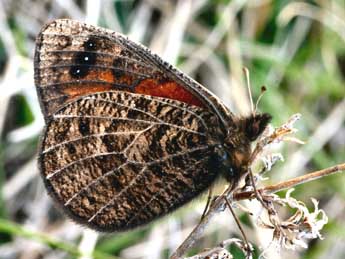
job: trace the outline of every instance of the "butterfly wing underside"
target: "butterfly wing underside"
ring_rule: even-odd
[[[147,223],[158,217],[170,212],[189,201],[210,186],[218,174],[218,163],[213,150],[219,143],[222,134],[219,114],[227,113],[209,92],[193,81],[168,65],[142,47],[115,33],[69,20],[57,20],[44,28],[38,36],[35,57],[35,80],[42,110],[46,121],[46,126],[41,145],[39,163],[41,173],[49,193],[71,218],[92,228],[104,231],[124,230]]]
[[[46,185],[51,194],[60,206],[74,219],[93,228],[104,231],[125,230],[148,222],[171,211],[195,197],[211,184],[218,174],[216,160],[213,154],[213,149],[217,142],[212,142],[209,137],[210,130],[207,125],[215,119],[214,115],[203,110],[177,101],[116,91],[88,95],[70,103],[54,114],[47,125],[40,153],[40,169]]]
[[[78,97],[89,93],[112,90],[119,90],[173,99],[208,109],[217,115],[225,127],[231,120],[232,115],[219,99],[205,88],[151,52],[145,47],[130,40],[121,34],[105,29],[66,19],[52,21],[42,29],[36,40],[35,63],[35,81],[43,113],[46,118],[63,104]]]

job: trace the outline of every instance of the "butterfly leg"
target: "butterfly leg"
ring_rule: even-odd
[[[252,169],[249,169],[249,173],[248,175],[252,185],[255,195],[257,199],[268,212],[272,211],[272,210],[264,200],[261,193],[257,190],[256,185],[253,174],[251,170]]]
[[[238,218],[233,210],[232,205],[231,207],[231,203],[229,200],[226,195],[221,196],[223,197],[234,219],[240,231],[244,241],[246,253],[246,258],[252,258],[252,253],[253,249],[251,245],[249,243],[244,231],[240,222]]]
[[[206,204],[204,210],[200,219],[200,221],[203,219],[209,209],[212,202],[213,197],[212,196],[213,189],[211,186],[208,191],[208,196]]]

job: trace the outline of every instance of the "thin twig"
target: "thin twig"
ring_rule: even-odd
[[[199,224],[198,224],[184,241],[178,248],[171,256],[170,259],[176,259],[181,258],[182,255],[186,253],[189,248],[193,246],[196,241],[201,237],[204,232],[204,230],[214,215],[223,208],[224,208],[225,202],[223,197],[221,196],[226,195],[226,193],[232,188],[232,184],[230,187],[211,204],[210,208],[204,217],[200,220]]]
[[[273,185],[268,186],[260,189],[258,190],[259,192],[272,193],[276,193],[276,192],[291,188],[295,186],[315,180],[319,179],[319,178],[331,175],[338,172],[345,171],[345,163],[344,163],[342,164],[341,164],[317,171],[301,176]],[[251,191],[247,192],[236,193],[232,196],[234,201],[244,200],[248,199],[255,198],[255,193],[254,191]]]
[[[212,205],[207,213],[197,226],[193,230],[189,235],[184,241],[171,256],[170,259],[177,259],[182,257],[194,244],[202,235],[206,227],[212,218],[225,204],[225,200],[220,196]],[[274,193],[282,190],[291,188],[295,186],[321,178],[338,172],[345,171],[345,163],[314,172],[298,177],[279,183],[274,185],[268,186],[258,190],[259,192]],[[225,192],[225,194],[232,195],[231,200],[236,201],[248,199],[255,198],[255,191],[236,193],[230,192],[232,185]]]

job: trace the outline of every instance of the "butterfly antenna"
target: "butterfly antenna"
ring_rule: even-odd
[[[243,70],[246,81],[247,88],[248,92],[251,105],[251,111],[254,117],[255,114],[254,111],[254,106],[252,97],[250,81],[250,76],[248,68],[244,67],[243,66]]]
[[[261,92],[257,100],[255,105],[254,114],[256,114],[258,106],[259,103],[262,97],[267,90],[268,89],[264,86],[261,87]]]

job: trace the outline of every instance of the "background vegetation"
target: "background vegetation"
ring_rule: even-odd
[[[0,0],[0,245],[0,258],[88,258],[93,253],[94,258],[166,258],[183,240],[200,218],[206,199],[202,197],[177,212],[154,223],[137,230],[109,235],[99,235],[69,221],[55,209],[43,186],[36,166],[37,146],[43,122],[33,80],[33,52],[36,35],[44,23],[56,18],[72,18],[110,28],[128,35],[135,40],[141,42],[213,91],[238,115],[248,114],[250,108],[241,67],[246,66],[250,70],[254,100],[259,95],[261,85],[265,85],[268,89],[259,106],[260,110],[273,114],[273,125],[280,125],[293,113],[301,113],[303,118],[296,126],[300,129],[296,136],[307,142],[303,146],[292,143],[277,147],[277,152],[282,152],[286,161],[279,163],[269,175],[268,184],[343,162],[345,157],[345,2],[341,0],[292,1],[282,0],[233,0],[168,0],[130,0],[126,1],[64,0]],[[295,197],[311,205],[309,198],[316,197],[329,217],[329,223],[322,232],[325,239],[311,242],[308,249],[304,250],[267,254],[268,258],[345,258],[345,178],[341,175],[337,175],[299,186],[295,192]],[[240,235],[229,212],[224,212],[215,217],[194,252],[213,246],[224,239]],[[267,247],[272,234],[253,226],[251,219],[239,211],[246,232],[251,242],[258,248]],[[233,250],[235,258],[244,258]]]

